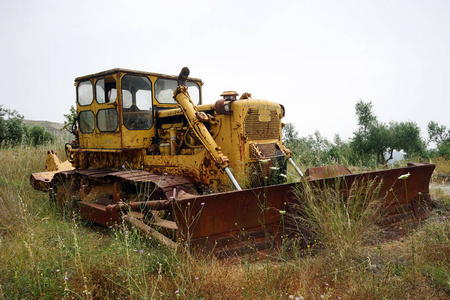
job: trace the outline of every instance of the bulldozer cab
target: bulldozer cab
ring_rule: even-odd
[[[178,107],[173,97],[173,93],[177,86],[177,80],[175,76],[121,69],[115,69],[76,78],[75,82],[77,98],[77,108],[79,127],[79,141],[81,149],[104,150],[144,149],[150,146],[156,133],[155,124],[155,117],[157,112]],[[189,79],[187,83],[194,104],[201,104],[201,79]]]

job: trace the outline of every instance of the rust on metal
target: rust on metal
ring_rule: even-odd
[[[305,174],[307,178],[313,180],[317,179],[330,178],[342,176],[351,174],[350,170],[344,165],[335,165],[333,166],[324,166],[309,168],[306,170]]]

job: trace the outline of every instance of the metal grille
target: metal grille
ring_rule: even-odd
[[[276,110],[270,110],[270,114],[260,114],[260,111],[257,109],[249,109],[244,121],[244,128],[245,136],[250,140],[278,139],[280,135],[280,120],[277,114]]]
[[[256,143],[250,142],[249,148],[250,150],[250,157],[261,160],[273,158],[283,156],[285,156],[283,152],[276,143]]]

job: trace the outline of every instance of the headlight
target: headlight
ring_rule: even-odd
[[[216,111],[216,113],[221,114],[230,114],[232,113],[232,109],[231,104],[232,106],[232,101],[223,99],[219,99],[221,100],[217,100],[214,107]]]

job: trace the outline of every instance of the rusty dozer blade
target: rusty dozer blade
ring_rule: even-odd
[[[193,196],[186,195],[173,202],[173,212],[178,228],[177,238],[189,244],[190,248],[215,253],[219,256],[227,256],[235,253],[240,254],[247,251],[260,250],[279,246],[281,241],[282,228],[280,211],[285,211],[290,203],[298,203],[299,199],[295,192],[301,191],[304,184],[311,184],[319,188],[339,185],[349,188],[355,183],[373,180],[381,184],[378,197],[384,201],[385,209],[385,214],[381,225],[395,233],[401,233],[401,226],[408,222],[414,223],[426,217],[428,211],[431,207],[431,199],[429,193],[429,181],[435,167],[433,164],[410,164],[406,167],[354,174],[350,174],[347,168],[335,167],[333,172],[325,172],[325,167],[321,170],[309,170],[308,173],[322,174],[303,182],[284,184],[216,194]]]
[[[429,193],[429,182],[435,166],[431,164],[408,164],[408,167],[353,174],[344,166],[338,166],[311,168],[306,173],[309,178],[300,182],[204,195],[193,195],[188,190],[189,182],[181,177],[170,176],[163,180],[158,176],[145,171],[75,170],[57,173],[56,177],[61,179],[65,176],[76,174],[104,180],[115,178],[121,182],[125,180],[136,182],[156,182],[162,193],[154,193],[159,197],[148,200],[124,203],[120,201],[123,195],[118,183],[113,184],[114,189],[107,202],[76,201],[79,211],[84,218],[100,225],[109,227],[120,221],[124,220],[147,235],[157,239],[167,246],[175,246],[176,242],[188,245],[189,249],[215,255],[221,257],[273,249],[281,245],[282,235],[289,234],[283,226],[283,213],[288,211],[290,205],[300,202],[298,193],[308,184],[318,188],[337,188],[344,194],[356,183],[374,180],[380,187],[377,198],[384,200],[385,214],[380,225],[396,233],[401,233],[401,227],[407,222],[415,223],[426,217],[431,205],[431,199]]]

